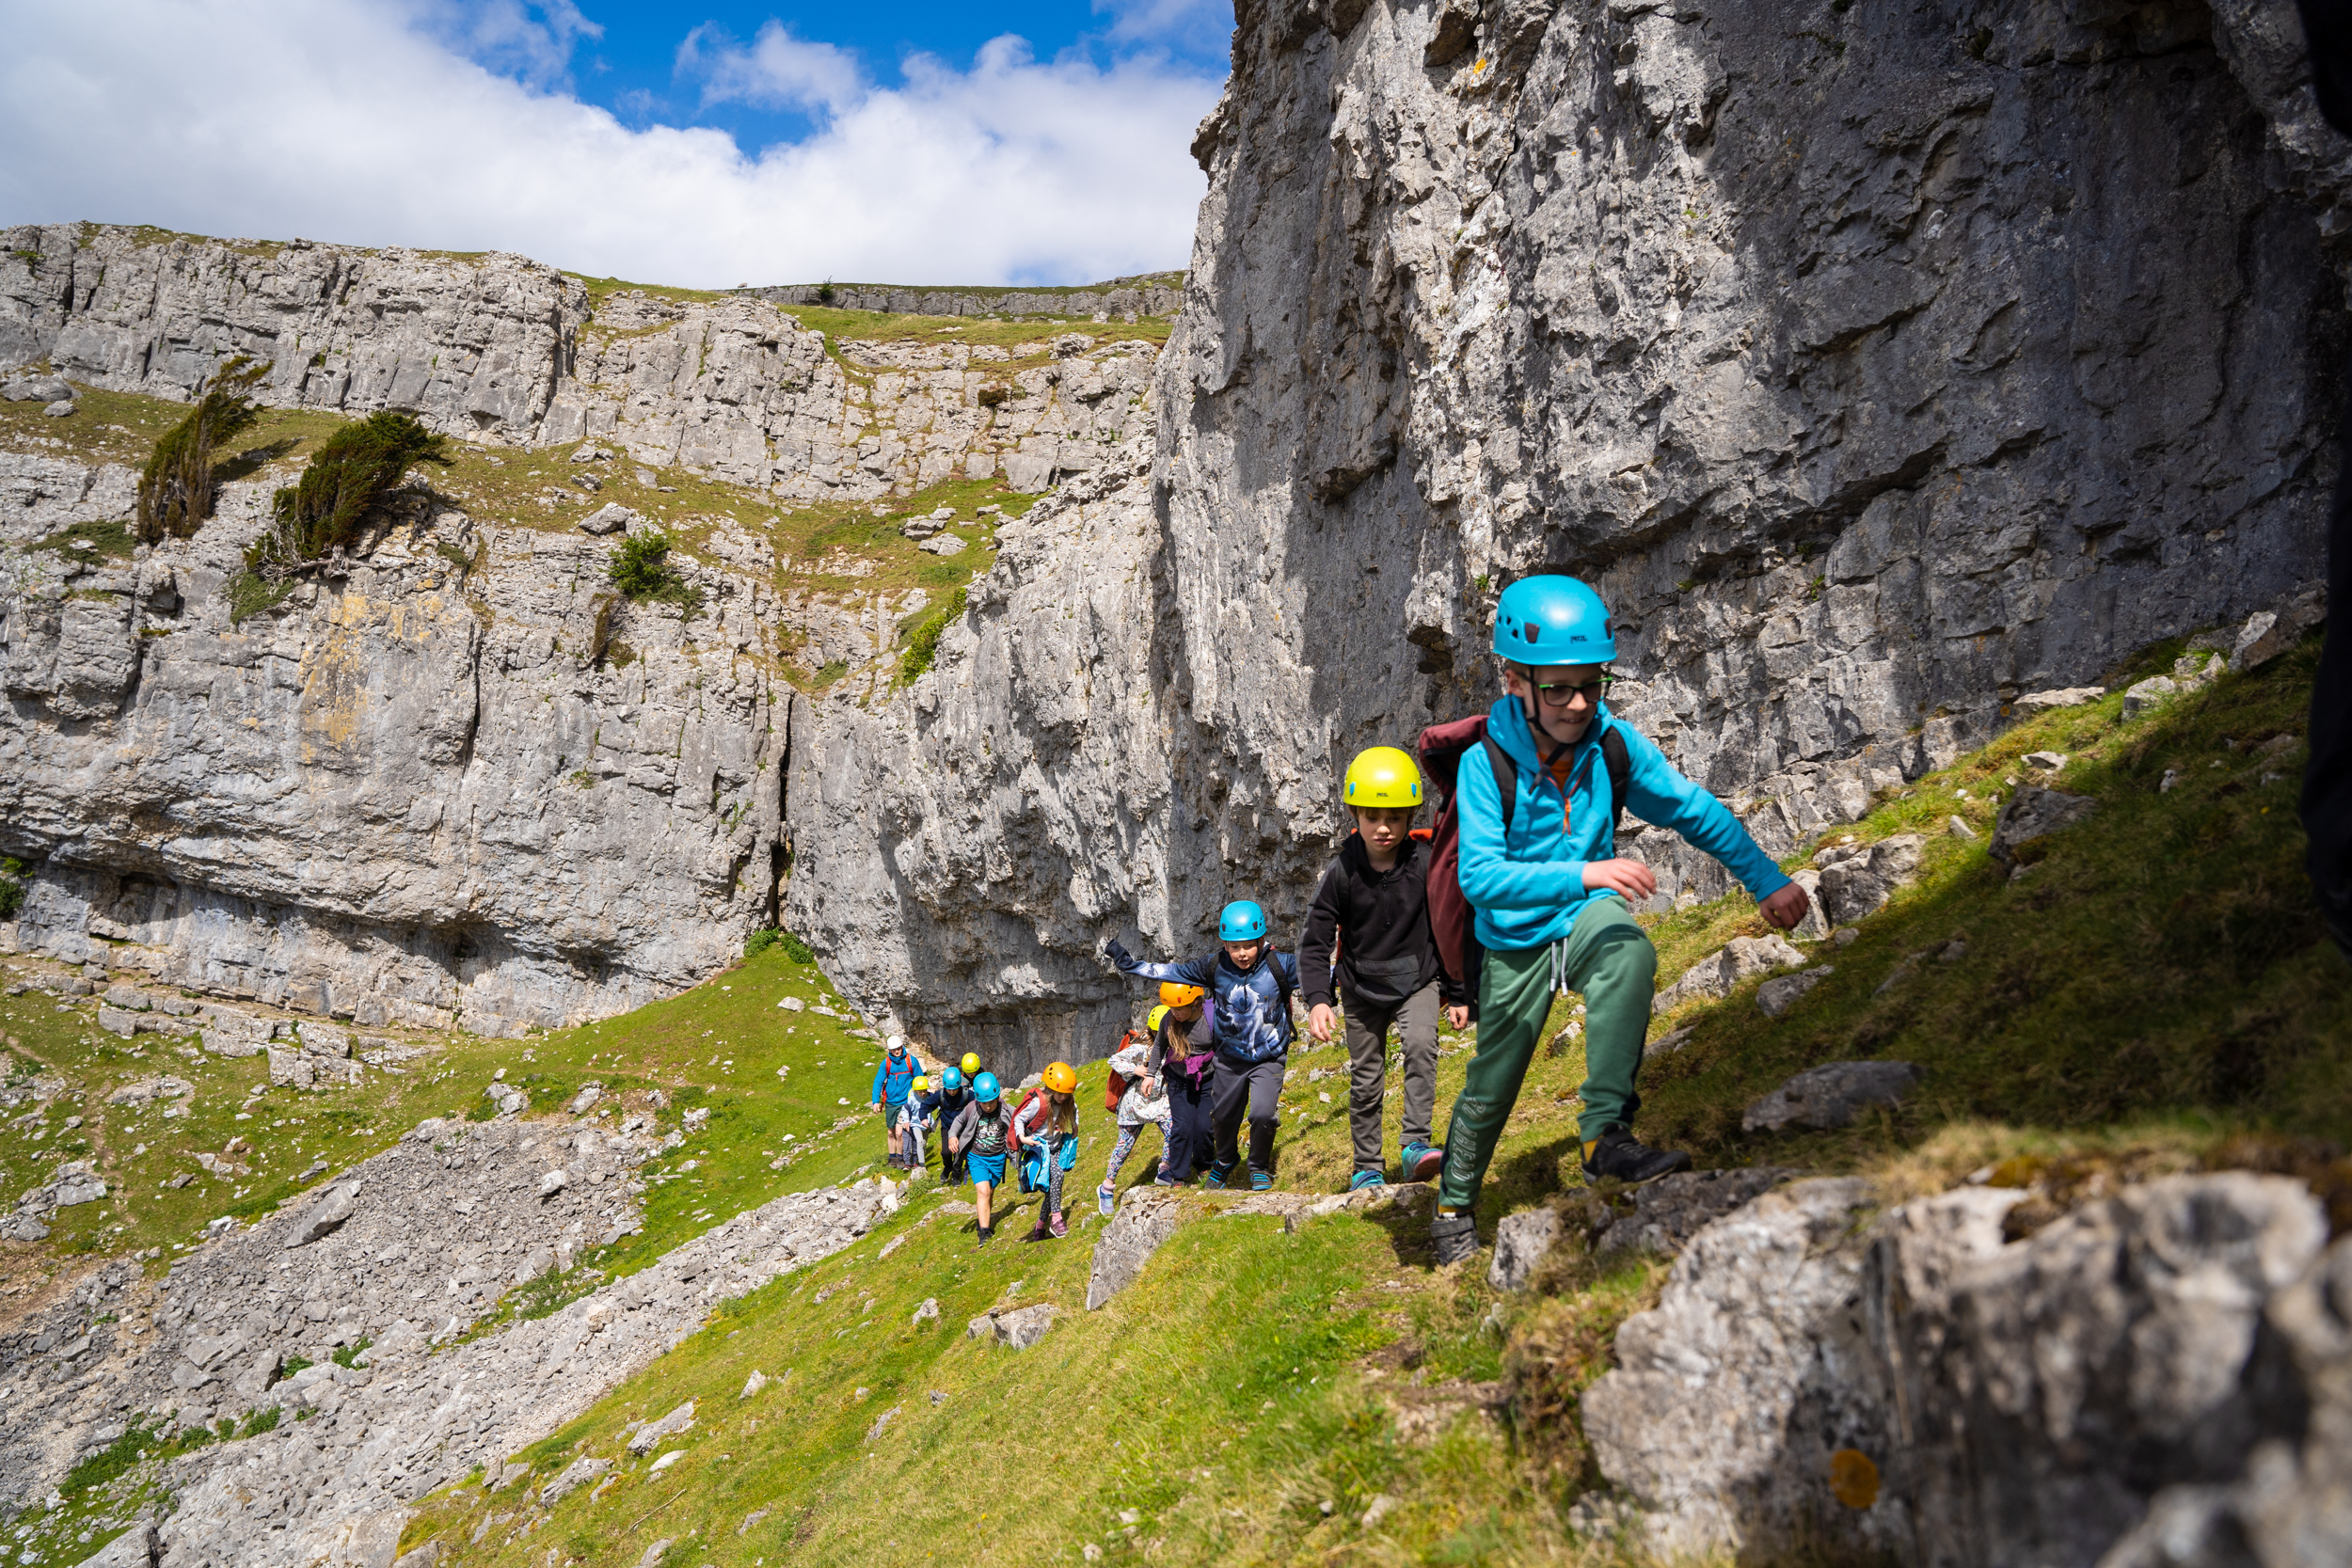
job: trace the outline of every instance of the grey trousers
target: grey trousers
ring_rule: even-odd
[[[1345,1041],[1350,1059],[1350,1116],[1354,1166],[1359,1171],[1384,1170],[1383,1114],[1387,1070],[1386,1036],[1393,1025],[1401,1037],[1404,1105],[1400,1136],[1406,1145],[1429,1143],[1433,1117],[1440,996],[1438,984],[1433,981],[1392,1007],[1379,1008],[1343,992]]]

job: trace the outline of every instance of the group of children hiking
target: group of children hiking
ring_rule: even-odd
[[[1009,1106],[995,1074],[983,1070],[977,1053],[966,1053],[960,1064],[943,1069],[936,1088],[901,1036],[889,1037],[871,1088],[872,1106],[882,1116],[892,1165],[912,1170],[928,1168],[927,1139],[937,1133],[943,1182],[968,1179],[975,1185],[978,1235],[983,1243],[993,1236],[993,1197],[1017,1158],[1022,1191],[1043,1190],[1047,1197],[1029,1241],[1066,1234],[1062,1178],[1076,1163],[1075,1070],[1063,1061],[1051,1064],[1019,1105]]]
[[[1103,952],[1122,973],[1161,983],[1163,1002],[1136,1093],[1169,1099],[1162,1183],[1186,1180],[1208,1145],[1204,1181],[1231,1185],[1242,1165],[1237,1132],[1247,1113],[1248,1185],[1271,1186],[1279,1090],[1293,1035],[1291,994],[1303,991],[1311,1035],[1326,1042],[1343,1015],[1356,1188],[1385,1182],[1383,1108],[1391,1035],[1402,1049],[1402,1178],[1439,1181],[1431,1238],[1441,1265],[1476,1252],[1475,1199],[1557,993],[1581,992],[1587,1007],[1580,1135],[1586,1176],[1640,1181],[1690,1166],[1688,1154],[1645,1147],[1631,1132],[1654,988],[1655,951],[1629,907],[1658,890],[1651,870],[1614,852],[1620,812],[1674,831],[1724,863],[1757,900],[1765,920],[1786,930],[1804,919],[1808,901],[1718,799],[1680,774],[1655,746],[1607,708],[1615,648],[1603,602],[1588,585],[1562,574],[1521,578],[1501,594],[1492,642],[1505,693],[1486,714],[1422,731],[1416,758],[1394,747],[1373,747],[1351,761],[1343,790],[1357,827],[1320,882],[1295,956],[1271,950],[1263,910],[1247,899],[1224,907],[1217,952],[1179,964],[1140,963],[1113,940]],[[1439,1012],[1458,1029],[1476,1016],[1478,1039],[1442,1145],[1431,1144]],[[1437,807],[1430,829],[1413,828],[1424,803]],[[1107,1212],[1119,1164],[1100,1195]]]
[[[1606,706],[1615,645],[1599,595],[1573,577],[1538,574],[1502,593],[1492,643],[1505,693],[1486,714],[1423,730],[1415,756],[1385,745],[1359,752],[1345,772],[1343,794],[1356,825],[1316,891],[1295,955],[1273,950],[1265,911],[1246,898],[1222,909],[1216,952],[1176,964],[1137,961],[1113,939],[1102,950],[1121,973],[1159,983],[1160,1004],[1111,1058],[1108,1100],[1120,1131],[1097,1200],[1110,1213],[1120,1170],[1146,1124],[1164,1134],[1157,1184],[1233,1185],[1244,1163],[1240,1128],[1248,1123],[1248,1185],[1272,1185],[1279,1096],[1294,1034],[1292,997],[1303,993],[1311,1036],[1326,1043],[1343,1026],[1350,1061],[1351,1188],[1386,1182],[1383,1117],[1390,1037],[1400,1044],[1403,1087],[1400,1177],[1439,1182],[1431,1239],[1441,1265],[1476,1253],[1475,1198],[1557,994],[1581,993],[1587,1010],[1580,1135],[1586,1176],[1640,1181],[1690,1166],[1688,1154],[1645,1147],[1631,1132],[1653,992],[1655,951],[1629,907],[1658,890],[1649,868],[1615,855],[1615,823],[1626,810],[1714,855],[1742,882],[1770,924],[1790,929],[1806,915],[1807,899],[1722,804]],[[981,1240],[991,1236],[991,1198],[1011,1155],[1024,1159],[1024,1185],[1048,1193],[1032,1241],[1065,1233],[1061,1179],[1075,1160],[1075,1072],[1057,1061],[1018,1108],[1007,1109],[995,1079],[968,1055],[933,1094],[896,1038],[877,1073],[875,1099],[889,1118],[894,1162],[920,1163],[924,1131],[945,1126],[945,1174],[962,1168],[975,1184]],[[1441,1144],[1432,1144],[1439,1014],[1458,1029],[1477,1019],[1477,1045]],[[1414,827],[1424,804],[1436,808],[1431,828]]]

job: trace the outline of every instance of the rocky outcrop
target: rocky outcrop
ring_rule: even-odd
[[[1872,1554],[1920,1565],[2337,1561],[2352,1549],[2343,1281],[2352,1265],[2352,1241],[2329,1244],[2327,1218],[2308,1190],[2291,1180],[2233,1173],[2157,1180],[2088,1206],[2015,1243],[2004,1243],[2002,1218],[2023,1193],[1971,1187],[1868,1217],[1867,1189],[1853,1180],[1806,1181],[1768,1196],[1701,1231],[1677,1262],[1657,1308],[1629,1319],[1617,1337],[1618,1366],[1583,1395],[1581,1422],[1604,1475],[1631,1497],[1645,1541],[1663,1555],[1728,1552],[1763,1559],[1792,1549]]]

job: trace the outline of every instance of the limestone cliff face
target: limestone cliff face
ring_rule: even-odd
[[[1335,779],[1352,752],[1492,700],[1486,630],[1500,584],[1545,562],[1592,578],[1618,610],[1622,710],[1780,850],[1992,732],[2019,691],[2088,682],[2149,641],[2243,615],[2316,574],[2344,321],[2332,255],[2348,166],[2313,113],[2283,1],[1761,8],[1522,0],[1282,0],[1241,8],[1231,87],[1196,143],[1210,178],[1178,332],[1159,359],[1100,350],[1011,371],[983,349],[824,343],[756,300],[607,296],[521,261],[191,244],[117,230],[15,230],[0,271],[7,353],[115,388],[183,390],[226,351],[262,353],[276,400],[354,411],[398,403],[485,441],[597,440],[787,499],[867,499],[960,470],[1065,489],[1015,531],[912,690],[881,677],[896,605],[813,607],[767,586],[755,541],[725,559],[741,596],[723,638],[687,634],[627,690],[555,654],[578,563],[494,569],[490,618],[429,610],[424,565],[394,599],[355,582],[266,657],[217,626],[180,646],[235,675],[237,735],[159,706],[177,638],[136,641],[148,577],[29,600],[9,631],[18,805],[59,863],[220,890],[279,931],[390,911],[364,941],[437,953],[460,930],[528,995],[618,998],[709,962],[775,895],[761,861],[791,844],[783,911],[868,1012],[1026,1058],[1098,1049],[1136,997],[1092,957],[1110,929],[1191,952],[1224,898],[1258,896],[1290,930],[1340,832]],[[742,673],[713,719],[712,684],[790,621],[867,666],[823,702],[795,702]],[[0,480],[22,519],[103,505],[123,482],[21,454]],[[628,709],[647,728],[620,774],[632,806],[596,827],[560,784]],[[304,696],[344,661],[412,694],[367,706]],[[1721,875],[1651,834],[1632,839],[1676,892],[1715,892]],[[229,816],[186,803],[215,754],[244,778]],[[401,767],[309,774],[368,738]],[[469,761],[449,671],[479,675]],[[239,865],[235,843],[283,832],[265,876]],[[451,801],[495,829],[444,844]],[[169,803],[124,784],[187,769]],[[691,768],[683,735],[724,726]],[[344,816],[304,814],[313,786]]]
[[[9,850],[40,865],[12,934],[19,946],[78,961],[94,956],[201,990],[383,1022],[504,1033],[611,1012],[670,993],[719,967],[772,909],[782,853],[781,771],[790,735],[791,689],[739,650],[755,647],[775,595],[722,571],[696,571],[709,606],[692,628],[674,611],[626,611],[638,660],[617,670],[586,659],[608,544],[587,538],[480,525],[454,509],[419,503],[345,578],[302,587],[283,609],[232,625],[222,589],[266,515],[266,485],[238,484],[195,540],[169,542],[132,566],[94,566],[27,551],[0,626],[8,712],[0,718],[0,815]]]
[[[30,897],[0,943],[141,971],[195,989],[382,1022],[505,1033],[612,1013],[691,985],[731,958],[751,928],[774,920],[789,853],[784,780],[802,703],[778,656],[791,639],[810,665],[844,665],[843,700],[888,689],[899,618],[924,607],[923,593],[845,591],[861,561],[782,562],[771,541],[722,522],[681,565],[705,598],[694,619],[656,604],[613,610],[629,658],[593,658],[612,542],[570,531],[544,497],[520,519],[417,487],[343,576],[307,585],[283,605],[234,624],[225,590],[263,521],[274,479],[232,485],[199,534],[108,563],[40,544],[66,525],[130,515],[135,477],[124,467],[30,449],[0,454],[0,850],[34,863]],[[12,363],[45,359],[75,383],[182,399],[232,353],[266,360],[265,402],[345,413],[407,407],[447,432],[496,447],[578,442],[790,501],[882,501],[957,472],[1035,490],[1102,465],[1141,421],[1150,348],[1071,335],[1022,358],[994,346],[832,342],[758,300],[680,302],[634,290],[591,305],[583,286],[528,261],[190,241],[129,230],[12,230],[0,266],[0,344]]]
[[[2317,574],[2344,320],[2319,219],[2344,187],[2343,156],[2311,109],[2291,6],[1979,4],[1912,8],[1275,0],[1240,8],[1232,85],[1195,146],[1210,176],[1181,324],[1160,362],[1152,479],[1095,500],[1077,548],[1005,563],[913,703],[882,719],[818,722],[848,779],[882,776],[877,798],[830,814],[790,896],[846,968],[944,1027],[1019,1007],[1043,1052],[1074,1022],[1091,1037],[1133,998],[1091,956],[1104,930],[1140,927],[1152,946],[1196,951],[1221,899],[1255,895],[1291,930],[1341,828],[1333,785],[1352,751],[1492,701],[1486,629],[1501,583],[1548,562],[1596,580],[1619,615],[1619,707],[1778,850],[1989,735],[2020,691],[2087,682],[2147,641],[2241,615]],[[1650,835],[1633,840],[1676,890],[1716,891],[1721,874]]]

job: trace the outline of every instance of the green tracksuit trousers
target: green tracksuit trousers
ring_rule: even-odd
[[[1589,1143],[1613,1123],[1630,1126],[1641,1102],[1635,1086],[1651,1014],[1656,961],[1655,949],[1622,900],[1613,895],[1590,901],[1561,942],[1530,949],[1486,952],[1481,974],[1477,1048],[1451,1117],[1439,1189],[1440,1209],[1470,1213],[1546,1023],[1558,983],[1582,995],[1586,1006],[1585,1035],[1587,1075],[1581,1088],[1581,1137]]]

